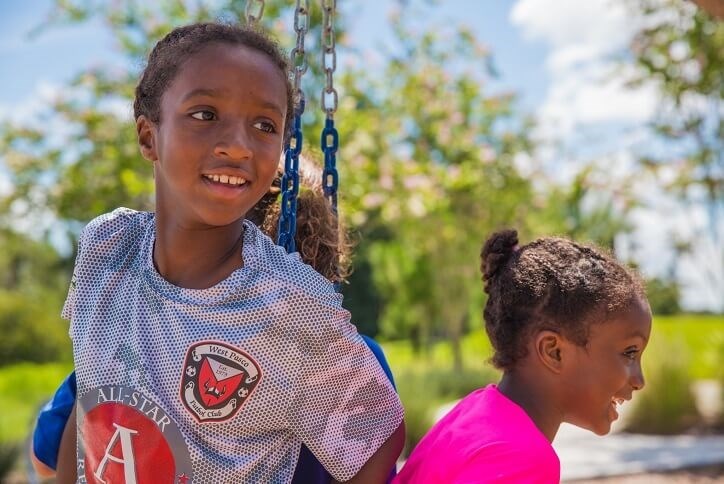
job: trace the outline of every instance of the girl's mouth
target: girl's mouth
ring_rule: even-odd
[[[623,404],[624,400],[623,398],[618,398],[614,397],[611,401],[610,406],[611,413],[613,414],[611,420],[613,421],[618,419],[619,415],[618,411],[618,407]]]
[[[235,200],[242,194],[248,191],[252,185],[244,178],[238,176],[225,174],[220,175],[214,174],[203,174],[201,178],[203,182],[210,190],[214,195],[212,196],[225,200]]]
[[[203,177],[211,182],[216,183],[233,186],[240,186],[246,184],[247,180],[239,176],[222,174],[221,175],[215,174],[204,174]]]

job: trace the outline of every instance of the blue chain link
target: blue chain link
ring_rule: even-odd
[[[321,136],[321,145],[324,155],[323,187],[325,196],[329,201],[336,215],[337,212],[337,196],[339,177],[336,165],[336,155],[339,145],[339,139],[338,132],[334,125],[334,118],[327,118]]]
[[[284,247],[289,254],[296,250],[295,245],[297,200],[299,189],[299,156],[302,150],[303,136],[301,126],[301,120],[305,105],[303,96],[295,113],[293,130],[285,149],[285,170],[281,182],[282,197],[278,228],[277,244]]]

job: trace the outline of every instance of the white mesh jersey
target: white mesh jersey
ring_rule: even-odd
[[[350,479],[398,426],[404,416],[400,401],[380,366],[355,329],[331,284],[294,254],[289,255],[250,223],[244,221],[243,266],[214,287],[199,290],[180,288],[162,278],[151,260],[155,234],[155,214],[122,208],[91,221],[81,234],[77,260],[63,316],[70,320],[78,388],[78,473],[80,482],[290,483],[303,442],[336,480]]]

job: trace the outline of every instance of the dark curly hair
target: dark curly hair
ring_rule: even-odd
[[[174,29],[155,45],[149,56],[147,65],[135,90],[134,111],[134,118],[144,115],[154,123],[160,122],[160,105],[162,96],[176,76],[182,65],[192,56],[210,43],[222,43],[243,46],[265,54],[274,64],[278,66],[286,81],[287,95],[287,110],[285,122],[285,141],[290,133],[294,111],[293,88],[289,77],[290,68],[287,59],[276,42],[263,31],[258,28],[217,23],[196,23]]]
[[[300,188],[297,203],[297,219],[295,241],[297,250],[300,254],[302,261],[310,265],[318,272],[334,283],[344,282],[349,275],[351,260],[351,243],[347,236],[347,231],[332,209],[331,205],[324,195],[322,186],[321,169],[312,159],[306,156],[299,156],[299,180]],[[281,192],[281,179],[283,172],[281,166],[268,192],[247,215],[247,219],[259,226],[271,239],[276,241],[280,211],[279,196]]]
[[[503,230],[490,236],[481,250],[481,268],[485,291],[489,296],[484,310],[485,328],[494,349],[493,364],[500,369],[509,370],[526,355],[526,342],[535,331],[546,329],[555,331],[582,347],[587,343],[590,325],[606,321],[621,311],[627,309],[637,301],[646,301],[645,293],[639,276],[599,248],[579,244],[568,239],[553,237],[540,238],[519,248],[516,230]]]

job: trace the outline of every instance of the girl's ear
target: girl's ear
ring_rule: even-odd
[[[542,330],[534,337],[534,349],[537,359],[548,369],[556,374],[561,373],[563,366],[563,360],[568,342],[557,332],[549,330]]]
[[[142,155],[146,160],[153,162],[158,161],[158,156],[156,146],[156,133],[157,135],[156,125],[144,115],[140,115],[137,120],[136,123],[137,134],[139,147]]]

